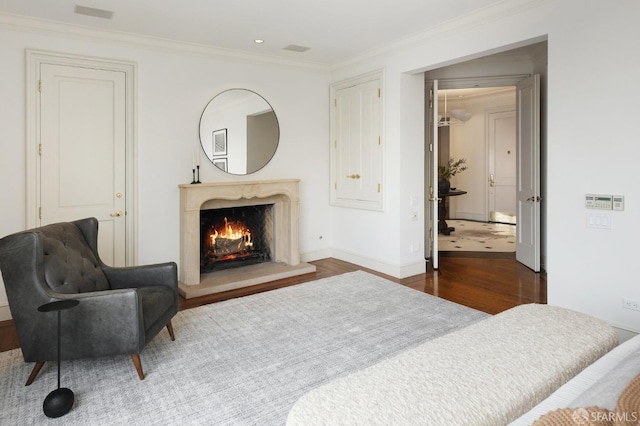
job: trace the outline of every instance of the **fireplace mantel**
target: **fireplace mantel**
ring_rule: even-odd
[[[299,206],[298,179],[220,182],[196,184],[180,184],[181,222],[180,278],[181,294],[186,287],[201,285],[202,277],[200,271],[200,210],[243,206],[261,204],[274,204],[276,241],[274,261],[276,265],[283,265],[287,268],[299,269],[300,260],[298,239]],[[240,285],[218,286],[217,291],[240,287]],[[256,280],[250,280],[250,284],[255,284]]]

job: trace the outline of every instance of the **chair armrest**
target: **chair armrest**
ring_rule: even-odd
[[[104,265],[103,271],[113,289],[132,288],[163,285],[172,288],[177,294],[177,266],[175,262],[166,262],[166,263],[128,267],[111,267]]]
[[[63,352],[63,358],[71,359],[96,357],[130,353],[140,353],[145,344],[142,304],[135,289],[121,289],[94,292],[60,295],[56,300],[73,299],[81,302],[76,306],[61,313],[63,343],[61,348]],[[55,334],[55,320],[46,317],[42,314],[38,314],[39,321],[42,321],[39,328],[43,332],[48,329],[45,339],[53,338]],[[44,346],[40,351],[52,352],[48,345],[42,345],[42,339],[39,345]],[[45,355],[40,359],[53,359]],[[52,341],[51,348],[55,346]]]

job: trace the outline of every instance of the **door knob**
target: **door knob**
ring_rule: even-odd
[[[119,210],[114,213],[110,214],[111,217],[121,217],[123,214],[123,212]]]
[[[496,186],[495,185],[495,176],[494,174],[490,174],[490,178],[489,179],[491,188],[492,187]]]

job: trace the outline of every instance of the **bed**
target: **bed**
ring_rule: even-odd
[[[546,416],[556,415],[556,411],[562,411],[566,409],[569,415],[586,416],[586,408],[597,407],[602,414],[606,410],[611,413],[616,413],[616,407],[625,389],[634,402],[634,406],[630,409],[620,410],[614,417],[625,419],[636,425],[640,423],[640,393],[638,388],[630,389],[631,382],[640,380],[640,334],[621,344],[589,366],[535,407],[514,421],[511,425],[518,426],[530,425],[539,419],[541,424],[552,424],[543,422]]]
[[[307,393],[295,403],[288,416],[287,425],[366,424],[371,425],[406,424],[445,425],[495,425],[508,424],[532,409],[557,389],[616,346],[618,341],[614,330],[604,322],[584,314],[548,305],[530,304],[517,307],[430,341],[365,369],[334,380]]]

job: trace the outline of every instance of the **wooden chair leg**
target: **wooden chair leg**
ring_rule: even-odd
[[[140,380],[144,380],[144,375],[140,358],[139,354],[132,354],[131,357],[136,369]]]
[[[28,386],[32,384],[45,362],[36,362],[32,371],[25,385],[26,386]]]
[[[169,333],[170,337],[172,341],[175,341],[175,337],[171,321],[169,321],[166,326]]]

